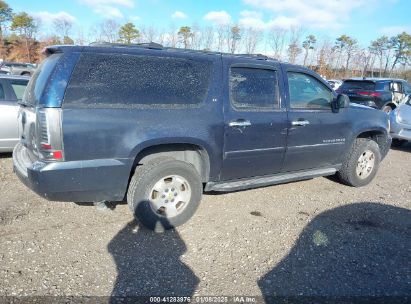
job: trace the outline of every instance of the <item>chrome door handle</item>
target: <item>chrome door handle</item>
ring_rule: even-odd
[[[228,123],[229,127],[246,127],[251,126],[251,122],[248,120],[235,120],[237,121],[232,121]]]
[[[305,126],[310,124],[310,122],[306,120],[296,120],[298,121],[293,121],[291,122],[292,126]]]

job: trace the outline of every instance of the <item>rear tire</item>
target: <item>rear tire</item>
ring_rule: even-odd
[[[393,110],[393,108],[389,105],[385,106],[382,108],[382,111],[388,114],[390,114]]]
[[[202,185],[200,177],[197,171],[191,164],[181,161],[165,158],[155,159],[146,164],[137,167],[130,183],[127,195],[127,201],[130,208],[137,219],[146,227],[156,232],[164,232],[165,230],[172,229],[185,223],[191,218],[197,209],[201,200],[202,194]]]
[[[370,183],[376,175],[381,159],[381,153],[378,144],[373,140],[365,138],[357,138],[354,143],[350,151],[344,160],[341,168],[337,175],[342,183],[355,187],[361,187]]]

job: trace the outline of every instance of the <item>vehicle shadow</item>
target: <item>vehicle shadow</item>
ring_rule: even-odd
[[[108,251],[112,256],[116,264],[118,274],[111,295],[111,303],[116,303],[133,302],[139,296],[192,296],[199,282],[198,278],[190,268],[180,260],[182,256],[187,250],[186,245],[176,230],[170,230],[160,234],[147,229],[135,221],[131,221],[112,239],[108,245]]]
[[[411,142],[408,142],[398,147],[391,146],[391,149],[399,151],[407,152],[411,152]]]
[[[257,281],[258,285],[267,303],[405,303],[411,300],[411,210],[383,204],[365,202],[347,205],[324,212],[314,218],[305,228],[294,246],[286,257],[273,269]]]
[[[12,158],[12,153],[10,152],[3,152],[5,153],[0,153],[0,159],[5,158]]]

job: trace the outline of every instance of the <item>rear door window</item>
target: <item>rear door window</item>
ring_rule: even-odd
[[[279,108],[279,102],[278,81],[277,72],[274,70],[254,68],[232,67],[230,77],[230,90],[231,102],[235,108],[244,109],[272,109]]]
[[[84,53],[80,58],[73,73],[65,94],[64,104],[85,107],[95,106],[99,107],[116,106],[122,107],[127,106],[158,106],[162,107],[179,106],[193,106],[198,105],[204,101],[208,92],[213,67],[212,62],[204,59],[198,59],[152,56],[105,54],[98,54]]]

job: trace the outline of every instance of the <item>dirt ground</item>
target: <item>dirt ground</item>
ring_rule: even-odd
[[[318,178],[306,181],[226,194],[206,194],[196,215],[184,226],[164,234],[155,234],[141,227],[133,219],[126,204],[110,204],[111,210],[103,212],[88,204],[49,202],[34,194],[21,183],[12,172],[12,160],[10,154],[0,156],[0,296],[33,296],[56,295],[74,296],[149,295],[184,296],[188,295],[227,296],[241,295],[258,296],[376,296],[380,297],[411,296],[411,144],[400,149],[390,151],[373,183],[363,188],[353,188],[342,185],[329,178]]]

